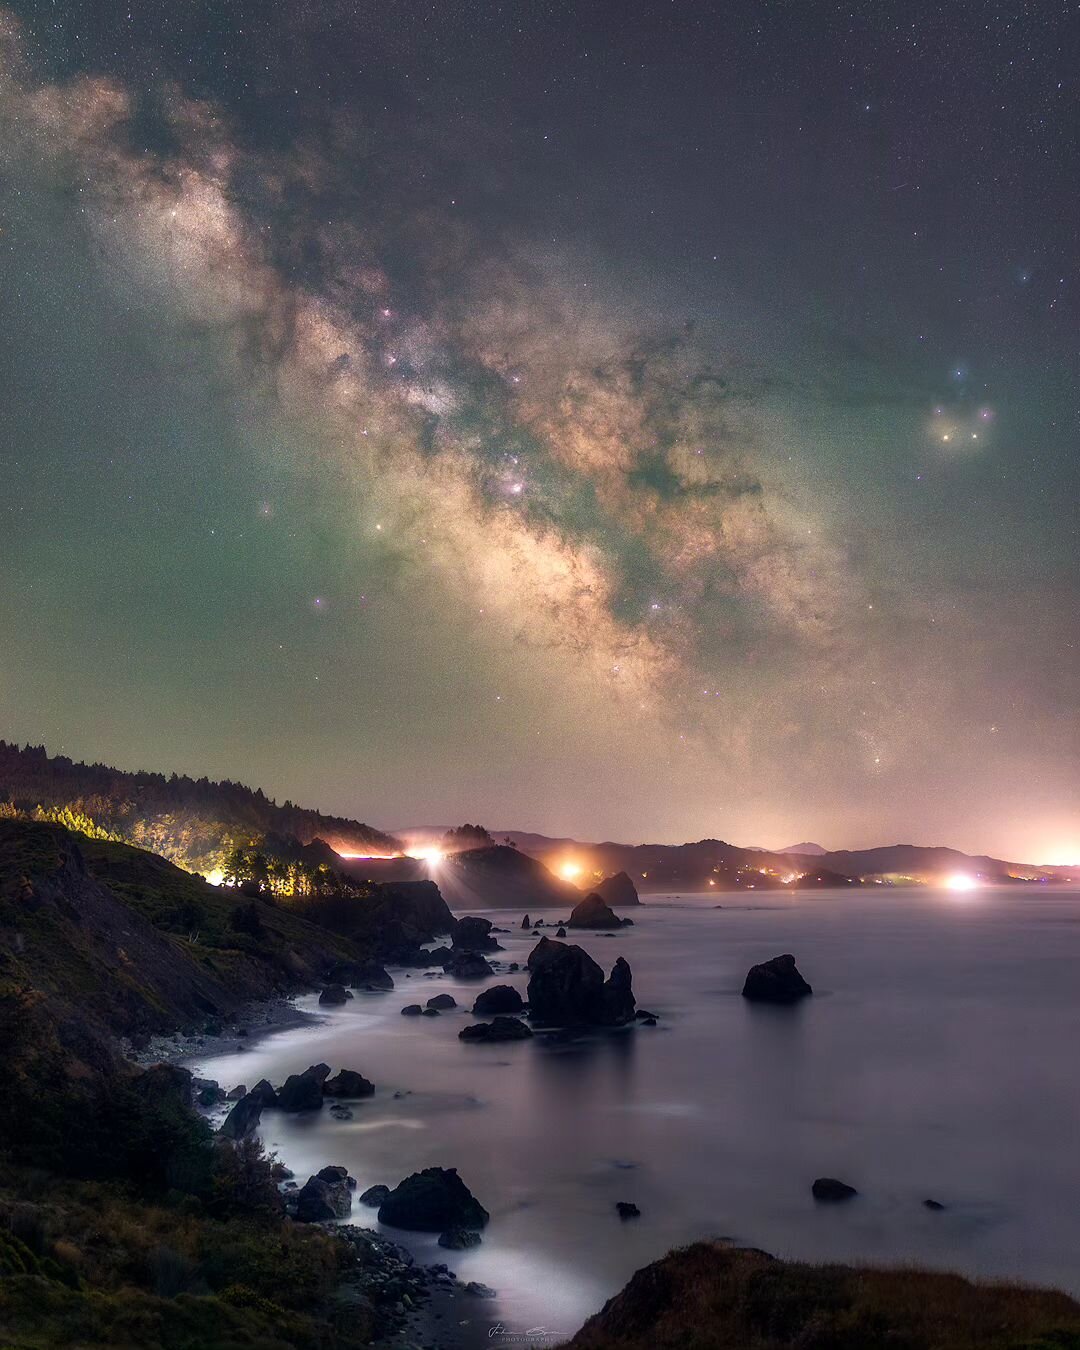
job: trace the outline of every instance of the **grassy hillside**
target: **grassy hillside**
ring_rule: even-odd
[[[371,1341],[378,1315],[368,1297],[373,1287],[353,1248],[320,1230],[288,1221],[267,1159],[258,1144],[218,1142],[193,1106],[190,1074],[165,1065],[140,1070],[120,1057],[115,1035],[217,1020],[244,1001],[315,978],[331,963],[363,957],[366,948],[308,921],[286,907],[217,890],[160,858],[125,845],[76,837],[59,826],[0,819],[0,1047],[3,1051],[4,1089],[0,1096],[0,1344],[7,1350],[242,1350],[352,1350]]]
[[[303,919],[285,907],[220,891],[159,857],[128,846],[78,837],[58,826],[0,819],[0,975],[8,985],[29,987],[48,1000],[59,1026],[82,1020],[114,1034],[157,1031],[229,1014],[248,999],[266,996],[317,978],[331,963],[356,957],[356,945]]]
[[[1080,1304],[1061,1293],[998,1283],[979,1284],[955,1275],[914,1270],[812,1265],[779,1261],[761,1252],[736,1249],[719,1242],[702,1242],[673,1252],[643,1270],[567,1343],[574,1350],[1080,1350]]]

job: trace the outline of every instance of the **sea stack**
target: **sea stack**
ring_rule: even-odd
[[[533,1026],[620,1026],[633,1021],[636,1007],[632,986],[632,975],[628,964],[621,956],[616,962],[609,979],[605,982],[602,968],[580,947],[542,938],[529,956],[530,979],[527,994]]]
[[[635,885],[629,875],[624,871],[620,871],[604,878],[595,888],[595,892],[609,905],[615,908],[639,905],[640,901]]]
[[[790,954],[785,954],[751,968],[746,977],[742,993],[747,1000],[777,1004],[791,1004],[813,993],[812,988],[797,969],[794,956]]]
[[[624,920],[620,919],[597,892],[591,892],[575,906],[568,920],[569,927],[602,931],[620,929],[624,924]]]

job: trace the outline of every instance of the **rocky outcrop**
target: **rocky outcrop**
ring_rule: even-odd
[[[827,1177],[819,1177],[812,1184],[812,1194],[814,1199],[820,1202],[836,1203],[851,1199],[858,1195],[857,1189],[835,1178]]]
[[[527,930],[531,929],[532,925],[529,914],[525,914],[520,926],[522,930]]]
[[[491,1016],[497,1014],[513,1014],[520,1013],[524,1006],[520,993],[510,985],[496,985],[483,990],[477,997],[473,1005],[472,1014],[479,1016]]]
[[[356,1099],[374,1095],[375,1086],[361,1074],[353,1070],[343,1069],[323,1083],[323,1093],[325,1097]]]
[[[373,1207],[379,1207],[390,1194],[390,1188],[382,1184],[376,1184],[364,1191],[359,1197],[360,1203]]]
[[[237,1141],[247,1138],[254,1134],[260,1122],[263,1104],[254,1093],[248,1093],[236,1102],[226,1117],[218,1132],[225,1138]]]
[[[459,1033],[459,1039],[469,1042],[484,1043],[506,1042],[531,1038],[533,1034],[530,1028],[517,1018],[510,1016],[495,1016],[491,1023],[481,1022],[466,1026]]]
[[[530,973],[528,991],[531,1019],[535,1026],[570,1026],[579,1025],[618,1026],[634,1020],[635,1006],[630,967],[622,957],[617,960],[610,979],[605,981],[601,967],[580,947],[542,938],[529,957],[528,966]]]
[[[428,999],[426,1003],[426,1008],[441,1011],[452,1010],[458,1006],[455,998],[451,995],[447,993],[441,993]]]
[[[331,1221],[348,1217],[352,1208],[352,1198],[344,1168],[324,1168],[319,1174],[312,1176],[298,1192],[295,1201],[295,1217],[297,1221],[306,1223]]]
[[[619,1201],[614,1205],[620,1219],[625,1220],[640,1217],[641,1212],[638,1206],[632,1202]]]
[[[629,875],[624,871],[619,871],[603,879],[594,889],[607,904],[615,908],[639,905],[640,901],[635,885]]]
[[[461,1180],[456,1170],[431,1167],[409,1176],[391,1191],[379,1207],[378,1218],[381,1223],[412,1231],[444,1232],[457,1228],[472,1230],[482,1229],[488,1223],[489,1215]]]
[[[602,992],[600,1024],[607,1026],[623,1025],[635,1020],[636,1003],[632,988],[632,973],[628,962],[620,956],[614,963],[611,974],[603,986]]]
[[[493,845],[452,854],[444,859],[439,871],[440,885],[451,906],[458,910],[470,906],[511,908],[530,913],[547,908],[563,909],[581,896],[576,888],[557,877],[541,862],[523,851],[504,845]]]
[[[330,984],[323,989],[319,997],[319,1005],[342,1005],[354,996],[342,984]]]
[[[746,977],[742,993],[747,1000],[780,1004],[791,1004],[812,993],[812,987],[805,980],[797,969],[794,956],[790,954],[785,954],[751,968]]]
[[[568,927],[581,929],[602,930],[613,930],[621,928],[624,923],[596,892],[592,892],[585,896],[574,908],[568,921]]]
[[[454,950],[469,952],[483,952],[501,950],[500,945],[491,934],[492,925],[489,920],[475,916],[465,916],[457,921],[451,938]]]
[[[483,978],[493,973],[493,969],[483,956],[475,952],[452,952],[442,964],[447,973],[458,979],[472,979]]]
[[[329,970],[327,978],[330,982],[347,986],[354,989],[370,991],[385,991],[394,989],[394,980],[381,964],[373,960],[340,963]]]
[[[260,1079],[254,1086],[248,1095],[254,1098],[264,1107],[274,1107],[278,1105],[278,1095],[267,1079]]]
[[[465,1250],[473,1248],[481,1244],[482,1240],[481,1235],[477,1232],[461,1228],[455,1228],[439,1234],[438,1246],[451,1250]]]
[[[301,1074],[289,1076],[277,1095],[277,1105],[283,1112],[296,1113],[320,1109],[323,1101],[323,1084],[331,1072],[329,1066],[324,1064],[312,1065]]]

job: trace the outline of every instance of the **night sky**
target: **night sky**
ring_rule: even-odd
[[[27,0],[0,10],[0,734],[80,758],[229,778],[386,827],[471,821],[591,838],[851,846],[912,840],[1050,863],[1080,858],[1080,513],[1080,106],[1080,6],[1074,3],[542,3]]]

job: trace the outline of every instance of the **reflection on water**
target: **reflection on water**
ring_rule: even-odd
[[[661,1015],[659,1027],[492,1046],[459,1043],[465,1010],[425,1019],[401,1018],[400,1006],[449,990],[467,1007],[480,986],[398,971],[392,994],[359,995],[342,1009],[319,1010],[319,1026],[280,1033],[241,1053],[202,1063],[201,1069],[227,1086],[283,1077],[317,1061],[360,1070],[378,1085],[375,1098],[352,1105],[353,1120],[264,1114],[264,1139],[302,1179],[328,1162],[347,1165],[363,1189],[429,1165],[455,1166],[493,1217],[480,1249],[449,1255],[457,1274],[498,1288],[497,1314],[509,1328],[541,1325],[570,1332],[642,1265],[678,1243],[721,1233],[781,1254],[814,1259],[904,1260],[1058,1284],[1080,1294],[1080,1159],[1070,1141],[1080,1110],[1080,1078],[1072,1069],[1080,1025],[1075,973],[1080,952],[1080,895],[1023,889],[961,897],[900,892],[808,895],[716,910],[714,899],[644,906],[614,941],[590,934],[578,939],[607,970],[620,953],[631,962],[638,1002]],[[748,966],[784,951],[794,952],[816,995],[791,1010],[749,1005],[737,995]],[[808,1185],[821,1174],[841,1176],[862,1192],[848,1207],[815,1207]],[[536,939],[519,932],[517,912],[490,914],[507,927],[505,960],[523,961]],[[433,1237],[391,1233],[427,1261],[445,1259]],[[621,1223],[613,1206],[621,1199],[639,1204],[642,1218]],[[499,975],[524,993],[527,974]],[[932,1214],[921,1203],[931,1195],[949,1207]],[[357,1221],[374,1222],[373,1213],[357,1205]]]

